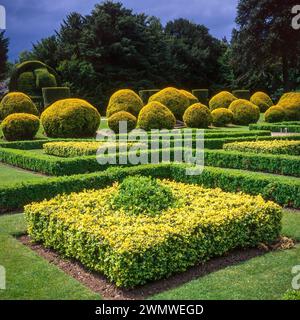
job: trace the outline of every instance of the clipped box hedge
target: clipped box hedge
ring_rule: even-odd
[[[250,172],[233,169],[229,169],[210,167],[205,167],[201,175],[191,176],[186,176],[186,169],[191,167],[189,164],[171,164],[143,165],[128,168],[116,167],[110,168],[105,171],[101,172],[60,177],[49,178],[42,181],[35,181],[24,184],[18,183],[14,185],[0,187],[0,212],[7,212],[19,209],[25,205],[35,201],[40,201],[44,199],[50,199],[59,194],[66,193],[77,192],[87,189],[96,189],[103,188],[130,175],[141,175],[150,176],[158,178],[168,178],[187,183],[192,183],[202,185],[208,187],[219,187],[225,191],[233,192],[240,191],[253,195],[261,194],[264,199],[274,201],[279,204],[287,207],[300,208],[300,179],[291,177],[279,176],[255,172]]]
[[[182,272],[199,262],[204,262],[215,256],[220,256],[231,250],[238,248],[254,247],[260,243],[269,243],[277,239],[280,234],[281,228],[282,209],[274,203],[265,201],[259,196],[254,197],[250,195],[226,193],[218,189],[208,189],[198,186],[164,180],[160,182],[172,189],[175,200],[174,206],[165,209],[156,215],[143,214],[133,215],[128,211],[112,209],[110,205],[111,195],[118,192],[118,185],[95,191],[88,191],[57,197],[51,200],[32,204],[25,207],[25,214],[28,226],[28,232],[32,239],[58,251],[65,256],[78,260],[89,269],[106,275],[110,281],[121,287],[133,287],[151,281],[167,277],[176,272]]]
[[[251,124],[249,125],[249,129],[252,130],[268,130],[272,132],[283,132],[296,133],[300,133],[300,121],[292,122],[291,120],[291,122],[271,123],[267,123]]]

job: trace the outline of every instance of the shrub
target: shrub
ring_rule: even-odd
[[[233,114],[233,123],[237,124],[238,125],[248,125],[252,123],[256,123],[259,119],[260,115],[260,111],[258,107],[252,103],[246,100],[242,99],[239,99],[232,102],[229,108],[230,112],[231,110]]]
[[[214,126],[221,127],[232,123],[233,119],[233,112],[226,108],[220,108],[213,110],[211,113],[212,119],[212,123]]]
[[[16,113],[26,113],[36,115],[38,115],[38,111],[36,107],[30,98],[26,95],[20,92],[12,92],[5,95],[0,104],[0,119],[5,119],[8,115]]]
[[[40,123],[39,118],[35,115],[24,113],[14,113],[16,114],[11,114],[5,118],[1,124],[1,126],[4,136],[8,141],[21,140],[29,140],[34,138],[39,129]]]
[[[286,115],[286,119],[292,121],[299,121],[300,119],[300,92],[290,92],[292,93],[287,93],[282,96],[278,103],[278,106],[282,107],[284,110]]]
[[[189,106],[189,100],[186,96],[185,94],[174,88],[168,87],[151,96],[149,100],[149,102],[158,102],[166,106],[174,115],[176,119],[181,120],[185,111]]]
[[[184,114],[183,119],[186,126],[190,128],[207,128],[211,123],[211,115],[210,111],[206,106],[199,103],[196,103],[188,108]]]
[[[17,90],[20,92],[22,92],[31,96],[35,96],[38,93],[36,89],[36,81],[35,76],[33,72],[27,71],[29,72],[25,72],[20,75],[18,81],[18,85]]]
[[[124,111],[121,111],[114,114],[108,118],[108,124],[109,128],[115,132],[115,133],[119,133],[119,123],[122,122],[126,122],[127,124],[127,132],[129,132],[136,128],[137,122],[137,121],[136,117],[129,113]]]
[[[284,300],[300,300],[300,290],[289,290],[284,294],[283,299]]]
[[[249,90],[234,90],[232,93],[236,98],[241,99],[250,100],[251,95]]]
[[[268,130],[274,132],[283,132],[296,133],[300,133],[300,122],[293,124],[293,122],[280,122],[278,123],[272,123],[274,124],[265,123],[251,124],[249,127],[250,130]]]
[[[189,102],[189,106],[199,102],[198,98],[193,95],[193,94],[188,91],[184,90],[180,90],[181,94],[182,93],[188,98]]]
[[[150,97],[161,90],[157,89],[151,89],[149,90],[141,90],[139,91],[139,95],[142,100],[145,106],[148,102]]]
[[[173,129],[176,123],[175,117],[171,111],[165,106],[159,102],[153,101],[148,104],[144,107],[142,109],[139,115],[138,120],[138,127],[145,130],[158,129]]]
[[[46,108],[55,102],[59,100],[67,99],[70,98],[71,94],[70,93],[70,89],[67,87],[44,87],[42,90],[43,97],[44,103],[45,108]]]
[[[36,87],[41,90],[45,87],[56,87],[57,85],[56,79],[54,75],[50,73],[49,72],[47,68],[40,68],[34,70],[34,73],[36,77]]]
[[[246,152],[262,153],[281,154],[296,155],[300,155],[300,141],[294,141],[274,140],[272,141],[265,141],[243,142],[238,142],[226,144],[222,147],[226,150],[232,150]]]
[[[155,179],[149,177],[135,176],[125,178],[123,182],[119,185],[118,192],[114,195],[112,197],[110,205],[113,210],[118,210],[123,209],[126,213],[136,215],[145,214],[153,216],[159,214],[164,210],[175,205],[175,199],[170,188],[162,184]]]
[[[41,121],[47,136],[55,138],[70,138],[89,137],[94,136],[99,126],[101,118],[96,108],[95,108],[85,100],[77,99],[67,99],[63,100],[59,100],[46,109],[41,116]]]
[[[278,104],[277,106],[273,106],[268,109],[265,113],[264,115],[265,119],[266,122],[270,123],[274,123],[279,122],[284,120],[286,116],[285,110],[281,107]]]
[[[119,112],[120,111],[125,111],[137,117],[139,113],[143,106],[143,102],[139,96],[133,91],[128,89],[124,89],[116,92],[111,96],[107,109],[107,116],[108,118],[115,113]]]
[[[196,97],[201,104],[208,105],[209,95],[209,90],[207,89],[194,89],[193,91],[192,89],[192,94]]]
[[[237,100],[237,98],[227,91],[222,91],[211,98],[209,102],[209,107],[211,111],[212,111],[219,108],[228,108],[233,101]]]
[[[259,243],[270,243],[277,239],[281,230],[282,209],[272,202],[265,202],[261,196],[254,197],[242,194],[225,193],[219,189],[206,189],[200,186],[162,180],[159,183],[171,189],[175,197],[180,200],[175,208],[166,208],[156,215],[131,215],[129,211],[109,209],[111,196],[118,192],[118,184],[104,189],[87,191],[75,194],[59,196],[51,200],[32,204],[25,207],[25,215],[28,227],[28,233],[32,239],[58,251],[67,257],[77,259],[91,270],[103,273],[119,287],[132,287],[169,276],[174,273],[184,271],[189,267],[209,259],[215,256],[220,256],[236,248],[256,247]]]
[[[256,92],[251,96],[250,101],[254,104],[259,107],[260,111],[260,112],[264,113],[266,111],[272,106],[274,105],[273,101],[272,100],[266,93],[262,92]]]

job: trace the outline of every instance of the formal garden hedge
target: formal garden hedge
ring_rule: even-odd
[[[103,189],[86,191],[57,197],[51,200],[25,206],[25,214],[31,239],[54,249],[68,257],[77,259],[90,269],[104,274],[119,287],[132,287],[169,276],[176,272],[182,272],[196,263],[203,262],[215,256],[220,256],[233,249],[238,248],[254,247],[261,243],[270,243],[280,236],[282,212],[280,207],[274,203],[264,201],[262,197],[240,194],[226,193],[218,189],[207,189],[199,186],[163,180],[158,182],[161,190],[170,190],[174,199],[169,206],[155,213],[118,209],[112,205],[113,198],[122,192],[123,183]],[[164,200],[165,194],[156,194]],[[103,210],[99,211],[100,206]]]
[[[250,130],[268,130],[274,132],[283,132],[296,133],[300,133],[300,121],[290,121],[286,122],[282,121],[284,122],[272,123],[266,123],[250,124],[249,127]]]
[[[40,201],[46,199],[50,199],[59,194],[66,193],[77,192],[87,189],[100,189],[112,184],[123,179],[128,176],[139,175],[150,176],[158,178],[166,178],[181,182],[201,185],[212,188],[219,187],[225,191],[233,192],[242,191],[248,194],[255,195],[261,194],[264,199],[274,201],[281,205],[296,208],[300,208],[300,182],[298,178],[271,175],[255,172],[240,171],[240,170],[209,167],[205,167],[201,175],[190,176],[186,175],[186,169],[194,167],[187,164],[174,164],[141,165],[127,168],[117,167],[110,168],[105,171],[101,172],[69,176],[48,178],[42,181],[36,181],[24,184],[20,183],[4,187],[0,187],[0,211],[4,212],[16,210],[34,201]]]

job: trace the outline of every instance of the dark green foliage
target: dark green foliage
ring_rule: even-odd
[[[195,89],[191,91],[193,92],[192,93],[199,101],[199,102],[207,106],[208,105],[209,97],[209,90],[207,89]]]
[[[28,71],[20,74],[18,81],[18,91],[25,93],[31,96],[33,96],[38,95],[38,91],[36,88],[36,79],[34,74],[32,71]]]
[[[232,94],[239,99],[243,99],[250,100],[251,94],[250,95],[250,90],[235,90],[231,92],[233,93]]]
[[[261,173],[253,173],[230,169],[206,167],[201,175],[191,176],[186,176],[186,168],[191,166],[184,164],[160,164],[156,165],[143,165],[130,168],[111,168],[104,172],[46,179],[42,181],[23,184],[18,184],[10,186],[0,187],[0,211],[3,212],[21,208],[26,204],[36,201],[53,198],[57,194],[77,192],[87,189],[99,189],[114,183],[116,181],[122,181],[125,177],[136,175],[151,176],[155,178],[167,178],[188,183],[200,184],[209,187],[219,187],[225,191],[233,192],[242,191],[253,195],[260,194],[266,199],[274,201],[282,205],[298,208],[300,207],[300,186],[299,179],[268,175]]]
[[[293,123],[289,122],[281,122],[277,123],[268,124],[270,123],[249,124],[249,128],[251,130],[269,130],[273,132],[283,132],[296,133],[300,133],[300,122],[295,122]]]
[[[46,108],[55,102],[59,100],[70,98],[71,94],[70,93],[70,89],[67,87],[47,87],[42,89],[43,99],[45,108]]]
[[[0,81],[5,80],[6,78],[7,69],[8,53],[8,49],[9,41],[5,36],[5,31],[0,31]]]
[[[175,199],[172,194],[172,191],[168,187],[163,185],[156,180],[150,177],[135,176],[133,177],[128,177],[120,184],[119,188],[118,193],[112,196],[111,201],[111,205],[113,209],[119,209],[123,208],[128,214],[140,215],[138,214],[156,215],[161,213],[165,209],[169,207],[174,205]]]
[[[36,79],[36,88],[38,88],[40,90],[45,87],[56,87],[57,85],[56,79],[54,75],[49,73],[50,72],[46,69],[48,68],[42,68],[38,69],[35,69],[34,72]]]
[[[148,102],[150,97],[156,93],[160,91],[160,89],[153,89],[149,90],[141,90],[139,91],[139,95],[142,100],[145,106]]]

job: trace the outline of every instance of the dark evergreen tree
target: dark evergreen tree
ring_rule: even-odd
[[[0,81],[5,79],[6,77],[7,68],[8,58],[8,48],[9,42],[8,38],[5,37],[5,31],[1,31],[0,34]]]

